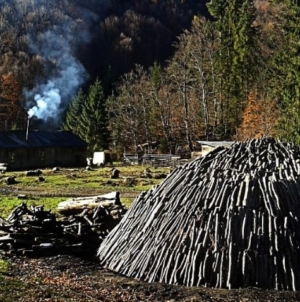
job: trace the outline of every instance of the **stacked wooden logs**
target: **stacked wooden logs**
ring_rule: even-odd
[[[100,246],[98,253],[101,263],[111,270],[127,276],[151,282],[160,282],[172,284],[182,284],[188,286],[203,286],[229,289],[252,286],[263,288],[285,290],[300,290],[300,149],[292,144],[284,144],[272,138],[263,138],[234,143],[230,148],[220,147],[206,155],[174,170],[160,185],[140,194],[121,222],[106,238]]]
[[[66,216],[57,216],[49,211],[44,210],[44,206],[32,206],[29,208],[23,203],[16,207],[6,219],[0,217],[0,251],[6,255],[24,255],[33,257],[60,254],[74,254],[86,256],[95,256],[98,246],[107,235],[117,224],[121,219],[127,210],[121,205],[110,204],[109,206],[104,206],[100,205],[91,209],[87,208],[82,210],[78,214]]]

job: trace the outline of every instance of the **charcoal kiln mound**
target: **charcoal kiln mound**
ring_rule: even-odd
[[[300,149],[292,144],[284,144],[272,138],[263,138],[234,143],[230,148],[219,147],[205,156],[176,169],[159,185],[139,195],[117,227],[112,230],[100,246],[98,253],[101,263],[109,269],[126,276],[150,282],[159,282],[192,286],[203,286],[229,289],[252,286],[267,289],[300,290],[300,178]]]

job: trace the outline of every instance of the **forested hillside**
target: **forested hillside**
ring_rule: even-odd
[[[300,143],[300,90],[299,85],[300,71],[299,64],[300,26],[298,25],[300,6],[293,1],[223,0],[200,1],[193,0],[112,1],[30,0],[1,1],[0,26],[1,51],[0,64],[0,129],[25,129],[28,113],[31,119],[31,127],[53,129],[67,128],[78,134],[89,143],[91,151],[106,148],[132,149],[136,151],[140,144],[156,142],[161,152],[173,151],[179,145],[184,145],[192,151],[196,139],[223,140],[243,139],[265,135],[273,135],[285,141]]]
[[[27,115],[26,111],[33,107],[29,114],[41,119],[45,122],[52,124],[54,128],[60,126],[65,109],[81,87],[85,88],[98,76],[105,85],[104,89],[108,94],[111,90],[112,82],[116,81],[124,72],[128,72],[136,62],[148,68],[155,61],[163,63],[172,53],[172,44],[178,34],[185,28],[189,27],[192,16],[205,10],[205,5],[199,1],[189,1],[185,3],[178,1],[153,1],[91,0],[87,1],[77,0],[17,0],[5,1],[1,0],[0,5],[0,39],[1,43],[0,70],[0,97],[1,129],[21,128],[25,127]]]

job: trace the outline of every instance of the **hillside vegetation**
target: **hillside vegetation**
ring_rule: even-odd
[[[156,142],[158,152],[174,152],[178,147],[193,150],[196,139],[217,140],[240,140],[251,137],[275,136],[284,141],[300,143],[299,126],[299,27],[298,23],[300,8],[294,1],[247,1],[243,0],[179,1],[172,0],[164,1],[91,1],[87,4],[83,1],[24,1],[1,2],[0,25],[1,52],[0,67],[0,126],[2,130],[25,129],[27,114],[31,119],[30,127],[34,128],[59,129],[63,128],[75,132],[89,143],[89,152],[109,148],[122,152],[126,150],[137,152],[140,144]]]

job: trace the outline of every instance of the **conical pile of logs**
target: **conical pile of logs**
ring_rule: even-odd
[[[264,138],[235,143],[229,148],[218,148],[208,154],[174,170],[160,185],[138,196],[132,206],[116,228],[112,230],[100,246],[98,253],[101,263],[111,270],[127,276],[151,282],[222,288],[235,288],[253,286],[263,288],[286,290],[300,290],[300,149],[292,144],[284,144],[271,138]]]

